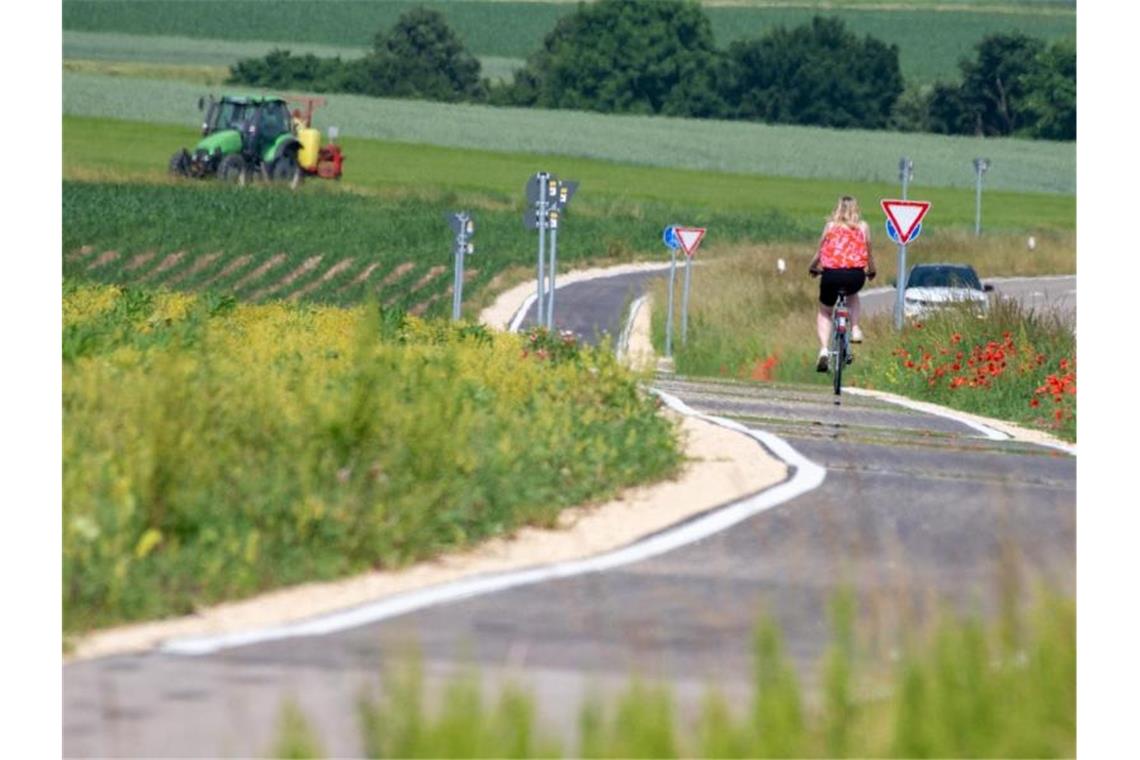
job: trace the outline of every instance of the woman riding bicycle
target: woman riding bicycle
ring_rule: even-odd
[[[822,233],[817,252],[808,269],[812,276],[821,275],[817,328],[821,348],[817,363],[817,371],[826,372],[828,364],[828,345],[831,327],[831,312],[841,290],[846,294],[852,326],[851,342],[862,342],[863,337],[859,325],[859,298],[857,294],[867,280],[875,277],[876,271],[871,251],[869,227],[861,218],[857,201],[851,196],[841,196]]]

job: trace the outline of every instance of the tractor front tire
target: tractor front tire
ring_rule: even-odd
[[[290,188],[295,190],[300,186],[303,176],[303,172],[296,159],[295,154],[286,154],[277,159],[273,164],[271,174],[273,180],[279,182],[287,183]]]
[[[249,180],[249,170],[246,162],[240,154],[231,154],[223,158],[220,163],[217,170],[217,175],[222,181],[236,184],[240,186],[246,185]]]
[[[188,170],[189,158],[187,154],[183,149],[173,154],[169,163],[169,173],[173,176],[178,176],[183,177],[188,176]]]

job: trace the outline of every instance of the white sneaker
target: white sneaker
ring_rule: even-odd
[[[817,372],[828,372],[829,352],[827,348],[821,348],[817,360]]]
[[[850,339],[852,343],[862,343],[864,338],[861,328],[858,326],[854,326],[851,335]]]

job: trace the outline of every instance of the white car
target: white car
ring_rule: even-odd
[[[980,318],[988,315],[990,304],[989,294],[993,289],[992,285],[981,283],[973,267],[965,264],[921,264],[913,267],[908,275],[904,292],[904,314],[908,319],[924,316],[937,309],[952,306],[973,306]]]

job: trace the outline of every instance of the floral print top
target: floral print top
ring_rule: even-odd
[[[820,257],[820,266],[825,269],[865,268],[868,263],[868,247],[865,229],[862,225],[851,227],[841,224],[829,223],[825,229],[819,251]]]

